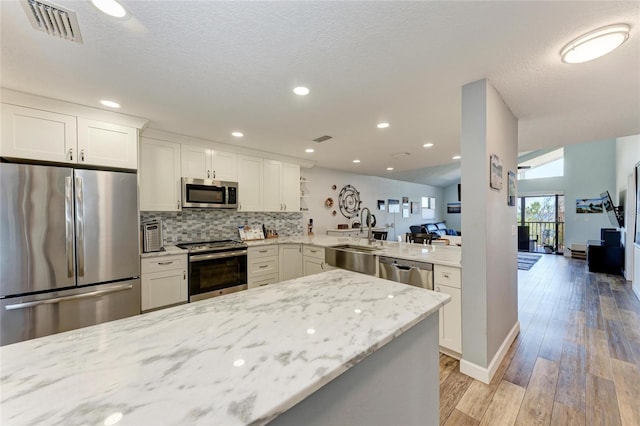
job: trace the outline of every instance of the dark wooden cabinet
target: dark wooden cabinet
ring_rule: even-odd
[[[587,241],[587,259],[588,267],[590,272],[601,272],[615,274],[622,274],[624,263],[624,248],[620,245],[605,245],[604,241],[594,240]]]

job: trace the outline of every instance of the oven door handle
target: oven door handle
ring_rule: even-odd
[[[247,254],[247,250],[241,250],[239,251],[234,251],[210,254],[194,255],[189,256],[189,262],[196,262],[209,260],[226,258],[233,257],[242,256]]]

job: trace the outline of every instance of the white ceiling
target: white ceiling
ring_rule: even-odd
[[[451,156],[459,152],[461,85],[488,77],[519,120],[519,151],[525,151],[640,133],[640,1],[559,2],[518,1],[504,2],[312,2],[121,1],[132,17],[118,21],[100,13],[89,2],[54,0],[58,4],[77,12],[84,44],[58,39],[32,29],[19,1],[1,0],[1,86],[96,107],[100,98],[120,101],[124,113],[150,119],[150,127],[312,160],[318,165],[358,173],[387,176],[386,167],[394,167],[396,177],[420,181],[422,168],[452,163]],[[601,26],[623,22],[632,25],[631,38],[617,50],[601,59],[579,65],[562,64],[557,53],[573,38]],[[290,89],[300,84],[309,87],[312,94],[298,98]],[[335,138],[320,144],[310,140],[328,134]],[[379,120],[392,123],[387,130],[376,129]],[[240,129],[246,137],[236,140],[229,133]],[[394,160],[392,153],[408,152],[412,155]],[[433,149],[421,148],[424,142],[434,142]],[[309,146],[317,149],[313,155],[303,153]]]

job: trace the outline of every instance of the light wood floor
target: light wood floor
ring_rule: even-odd
[[[458,360],[440,355],[440,411],[441,425],[620,425],[640,426],[640,302],[622,276],[588,272],[585,261],[569,259],[559,255],[545,255],[528,271],[518,271],[519,309],[520,332],[490,384],[486,385],[460,373]]]

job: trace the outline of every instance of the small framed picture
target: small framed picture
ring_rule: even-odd
[[[450,214],[460,214],[461,212],[461,203],[459,202],[456,202],[452,203],[447,203],[447,213]]]
[[[400,204],[399,200],[395,199],[389,199],[388,202],[388,209],[389,213],[399,213],[400,211]]]
[[[416,214],[420,213],[420,203],[418,202],[411,202],[411,214]]]
[[[490,159],[490,188],[500,190],[502,189],[503,173],[503,169],[502,160],[495,154],[491,154]]]
[[[508,206],[515,206],[516,204],[516,177],[515,172],[511,171],[508,171]]]
[[[386,209],[386,205],[385,200],[377,200],[377,207],[379,211],[385,211]]]

